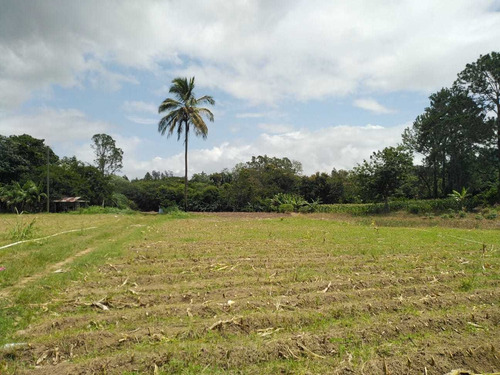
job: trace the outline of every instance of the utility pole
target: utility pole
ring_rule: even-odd
[[[48,145],[47,148],[47,213],[50,213],[50,197],[49,176],[50,166],[49,151],[50,149]]]

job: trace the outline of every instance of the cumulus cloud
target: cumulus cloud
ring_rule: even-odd
[[[204,149],[194,149],[189,152],[189,175],[203,171],[210,173],[233,167],[238,163],[249,161],[254,156],[267,154],[268,156],[285,157],[302,162],[304,174],[311,174],[318,171],[330,173],[333,168],[340,169],[349,169],[366,159],[375,151],[380,150],[387,146],[394,145],[401,141],[401,133],[409,124],[388,128],[380,126],[370,125],[361,127],[344,125],[325,128],[313,131],[306,129],[280,134],[274,134],[262,133],[254,142],[246,143],[225,142],[215,147]],[[184,175],[184,154],[180,153],[166,158],[157,157],[149,161],[143,161],[135,164],[137,173],[142,177],[147,170],[171,170],[177,175]],[[135,175],[134,171],[130,170],[129,175]]]
[[[145,141],[136,136],[127,137],[120,135],[116,126],[103,121],[90,120],[84,113],[75,109],[61,109],[45,108],[30,114],[0,117],[0,135],[15,135],[28,134],[38,139],[42,139],[61,156],[75,156],[80,160],[89,163],[93,163],[94,155],[91,146],[92,135],[100,133],[107,133],[115,139],[117,146],[124,150],[124,162],[134,164],[141,146]]]
[[[137,82],[137,78],[122,71],[145,71],[162,73],[196,75],[199,84],[223,90],[234,96],[251,102],[272,104],[284,98],[307,100],[367,91],[419,90],[428,92],[450,84],[466,63],[473,61],[481,54],[498,48],[500,12],[494,12],[492,0],[468,0],[416,1],[410,0],[369,2],[358,0],[343,2],[294,0],[290,1],[229,1],[176,0],[167,2],[123,0],[71,2],[58,0],[28,2],[2,0],[0,18],[0,105],[4,110],[18,105],[40,90],[45,90],[53,85],[72,87],[89,83],[116,89],[124,82]],[[134,69],[117,71],[117,67]]]
[[[357,107],[374,113],[377,114],[385,114],[394,113],[395,111],[384,106],[379,103],[376,100],[369,98],[365,99],[359,99],[355,100],[353,104]]]
[[[73,142],[85,139],[89,141],[94,134],[106,132],[111,130],[114,126],[102,121],[93,121],[87,118],[83,112],[75,109],[62,109],[44,108],[29,114],[10,116],[6,116],[0,117],[0,134],[7,135],[11,135],[28,134],[36,138],[45,139],[50,144],[73,144]]]
[[[210,148],[194,148],[189,151],[189,175],[203,171],[210,173],[227,168],[231,169],[238,163],[249,161],[254,156],[266,154],[270,156],[285,157],[302,162],[305,175],[318,171],[330,172],[332,168],[349,169],[370,156],[372,152],[400,142],[402,130],[410,124],[393,127],[384,127],[379,125],[353,126],[348,125],[327,127],[315,130],[304,128],[292,131],[287,125],[280,129],[280,125],[270,124],[268,129],[251,142],[233,140],[224,142]],[[10,135],[27,133],[37,138],[45,139],[47,144],[51,145],[59,156],[75,156],[85,162],[92,163],[94,156],[90,145],[92,136],[97,133],[107,133],[115,139],[117,146],[124,150],[124,167],[122,172],[130,177],[143,177],[148,170],[171,170],[177,175],[184,175],[184,156],[183,152],[167,157],[157,156],[146,160],[142,150],[156,147],[149,140],[136,136],[127,136],[121,135],[118,128],[109,123],[90,119],[81,112],[74,109],[59,110],[46,108],[30,114],[0,117],[0,134]]]

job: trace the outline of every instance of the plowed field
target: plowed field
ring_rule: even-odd
[[[497,222],[489,223],[489,228],[451,228],[450,220],[444,226],[417,218],[354,219],[331,216],[247,215],[212,214],[175,218],[160,216],[100,217],[78,225],[96,223],[97,228],[80,233],[70,233],[37,243],[23,244],[0,251],[0,265],[6,267],[5,275],[0,275],[1,317],[6,324],[4,344],[11,344],[0,349],[0,374],[195,374],[199,373],[272,374],[444,374],[459,367],[477,373],[500,371],[500,233]],[[43,263],[28,274],[10,275],[6,273],[20,257],[45,256],[53,246],[67,250],[57,258]],[[51,227],[46,227],[42,234],[50,234]],[[77,216],[61,215],[68,221]]]

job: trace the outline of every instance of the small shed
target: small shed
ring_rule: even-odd
[[[56,200],[52,200],[55,205],[55,212],[64,212],[76,210],[80,208],[81,207],[87,207],[89,202],[89,201],[85,200],[80,197],[63,197],[63,198]]]

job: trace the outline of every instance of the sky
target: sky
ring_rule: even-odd
[[[142,178],[147,171],[170,171],[179,176],[184,174],[184,145],[175,136],[168,138],[158,133],[158,105],[170,95],[168,90],[174,77],[195,77],[196,96],[211,95],[217,103],[211,109],[215,117],[206,140],[192,136],[189,142],[189,174],[218,172],[259,155],[285,157],[302,162],[304,175],[351,168],[375,151],[400,143],[402,133],[429,104],[428,95],[452,84],[457,74],[482,54],[500,50],[500,0],[376,0],[372,1],[300,0],[121,0],[43,0],[0,0],[0,134],[6,136],[25,133],[45,140],[59,156],[73,156],[93,164],[92,135],[99,133],[110,134],[124,153],[122,173],[131,178]]]

